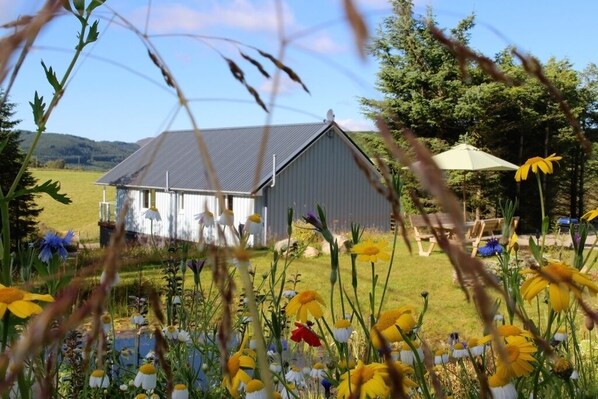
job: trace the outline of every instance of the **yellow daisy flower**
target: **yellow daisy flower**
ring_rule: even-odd
[[[513,336],[520,336],[529,339],[533,339],[533,335],[528,331],[520,328],[514,325],[508,324],[504,324],[506,325],[501,325],[497,327],[497,332],[499,336],[505,338]],[[492,340],[492,335],[487,335],[482,338],[478,340],[478,345],[484,345]]]
[[[505,379],[506,380],[510,377],[520,377],[528,375],[532,371],[534,367],[531,363],[536,361],[532,355],[537,349],[532,342],[521,336],[510,336],[505,338],[507,343],[505,347],[507,361],[505,362],[499,357],[497,360],[497,365],[496,374]]]
[[[540,293],[544,288],[548,288],[551,305],[554,311],[559,312],[568,308],[570,300],[570,291],[577,297],[580,297],[585,286],[592,295],[598,294],[598,285],[594,283],[589,275],[580,272],[576,269],[561,262],[550,262],[548,265],[541,268],[527,269],[522,270],[521,273],[531,275],[521,286],[521,293],[524,299],[530,301]]]
[[[351,252],[357,255],[357,260],[362,261],[371,262],[376,263],[378,260],[387,261],[390,259],[390,255],[388,251],[386,242],[378,242],[367,240],[357,244],[352,248]]]
[[[307,290],[298,294],[291,299],[287,305],[285,311],[288,317],[295,315],[296,319],[305,324],[307,321],[308,312],[316,319],[321,318],[323,315],[322,305],[325,305],[323,298],[316,292],[312,290]]]
[[[516,171],[515,178],[516,181],[519,182],[527,179],[530,170],[531,168],[532,172],[537,174],[539,169],[545,174],[553,174],[553,166],[552,162],[560,161],[563,157],[558,156],[554,153],[549,156],[545,158],[540,157],[536,156],[529,159]]]
[[[596,208],[585,213],[581,218],[587,221],[590,221],[598,217],[598,208]]]
[[[36,294],[27,292],[14,287],[6,287],[0,283],[0,319],[4,316],[7,310],[16,316],[23,319],[42,312],[43,309],[38,305],[32,301],[36,300],[48,302],[53,302],[54,300],[52,296],[48,294]]]
[[[414,317],[414,308],[410,306],[401,306],[401,307],[381,313],[370,334],[373,345],[377,348],[381,348],[383,344],[373,329],[377,329],[388,342],[398,342],[403,340],[401,335],[397,326],[406,334],[418,324]]]
[[[417,387],[417,383],[413,381],[410,377],[414,374],[414,369],[408,365],[405,364],[400,361],[395,361],[397,362],[393,362],[393,366],[396,372],[402,377],[401,379],[403,391],[405,393],[410,393],[411,389]],[[387,368],[388,374],[384,377],[386,384],[390,387],[394,383],[391,379],[391,375]]]
[[[223,379],[222,384],[234,398],[240,398],[239,389],[241,382],[246,384],[253,379],[244,369],[256,369],[256,364],[254,358],[254,352],[244,348],[248,339],[248,335],[246,335],[239,350],[230,357],[227,362],[227,368],[228,372]]]
[[[360,392],[359,399],[382,397],[387,397],[389,393],[389,389],[385,381],[387,377],[388,373],[385,365],[378,363],[373,363],[366,365],[359,361],[357,366],[349,372],[344,373],[341,377],[339,385],[337,389],[337,399],[346,399],[353,398],[352,394],[358,391]]]

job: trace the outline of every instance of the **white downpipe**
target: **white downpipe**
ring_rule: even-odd
[[[270,187],[274,187],[276,183],[276,154],[273,154],[272,161],[272,181]]]

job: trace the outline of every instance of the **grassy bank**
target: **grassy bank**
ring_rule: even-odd
[[[94,184],[97,179],[105,173],[88,171],[32,169],[33,175],[40,183],[50,179],[61,182],[61,192],[68,195],[72,201],[68,206],[57,202],[47,195],[42,195],[37,198],[37,203],[43,210],[38,219],[42,233],[48,229],[63,231],[72,229],[78,234],[82,242],[97,241],[99,237],[98,218],[98,204],[102,199],[102,193],[103,187]],[[112,200],[115,196],[114,187],[107,187],[107,200]]]

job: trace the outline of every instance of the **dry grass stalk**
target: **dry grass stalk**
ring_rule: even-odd
[[[362,59],[366,59],[367,42],[369,35],[367,26],[363,17],[354,4],[353,0],[343,0],[343,6],[346,18],[349,23],[354,35],[356,48],[357,48]]]

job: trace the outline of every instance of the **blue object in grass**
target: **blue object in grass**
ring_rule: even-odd
[[[503,249],[503,247],[499,244],[498,239],[494,238],[492,238],[487,241],[486,245],[480,248],[479,247],[478,254],[482,257],[487,257],[502,253]]]
[[[40,246],[40,252],[38,256],[42,262],[49,264],[53,256],[56,256],[62,260],[66,259],[68,255],[68,251],[65,247],[71,244],[75,233],[70,229],[63,238],[52,232],[48,232],[43,239]]]

